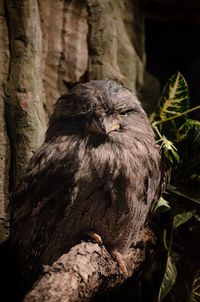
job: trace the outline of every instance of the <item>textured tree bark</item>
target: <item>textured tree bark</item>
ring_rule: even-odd
[[[1,82],[0,89],[0,243],[4,242],[7,238],[9,233],[9,218],[6,209],[8,205],[9,197],[9,179],[10,157],[10,146],[8,137],[7,133],[5,117],[5,106],[3,100],[4,96],[4,89],[7,79],[9,71],[9,62],[10,56],[9,49],[8,28],[6,22],[4,6],[2,1],[0,1],[0,38],[1,44],[0,61],[0,65],[2,69],[0,73],[0,84]]]
[[[46,98],[46,108],[49,116],[52,112],[54,103],[60,95],[66,92],[68,86],[80,82],[87,70],[88,60],[88,47],[87,43],[88,27],[88,15],[86,6],[84,1],[74,0],[59,1],[47,0],[38,0],[42,33],[43,37],[42,41],[43,47],[43,64],[41,72],[43,76]]]
[[[140,9],[138,0],[133,1],[127,0],[102,0],[87,0],[89,29],[88,38],[89,59],[88,64],[88,80],[99,79],[112,79],[120,82],[130,88],[133,92],[141,94],[143,97],[142,104],[146,111],[151,111],[154,107],[156,98],[159,91],[159,85],[155,78],[148,73],[144,68],[146,59],[144,44],[145,35],[144,34],[144,17],[143,13]]]
[[[127,266],[128,272],[127,276],[123,273],[117,261],[113,259],[104,246],[100,246],[96,243],[88,242],[82,242],[71,249],[68,253],[63,255],[50,266],[45,266],[43,275],[40,278],[34,285],[32,290],[24,297],[23,302],[38,302],[42,301],[57,302],[62,302],[89,301],[97,293],[108,290],[121,284],[129,277],[144,267],[145,262],[152,258],[156,243],[156,239],[154,234],[149,228],[144,228],[141,233],[141,237],[137,244],[138,248],[131,248],[128,255],[123,258]]]
[[[12,180],[15,184],[22,176],[27,163],[34,151],[43,141],[46,124],[43,106],[44,93],[43,84],[41,73],[42,41],[37,1],[33,0],[27,0],[11,1],[9,0],[5,2],[5,8],[7,15],[8,28],[10,41],[9,41],[11,60],[10,58],[9,74],[5,89],[5,103],[10,139],[12,142],[11,154],[12,153]]]

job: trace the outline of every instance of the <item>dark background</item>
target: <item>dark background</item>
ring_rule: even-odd
[[[161,90],[167,81],[176,71],[180,71],[183,75],[188,83],[191,99],[191,108],[200,104],[200,27],[199,25],[184,23],[180,21],[163,21],[150,19],[146,18],[146,42],[147,64],[147,70],[158,79],[161,85]],[[200,120],[200,109],[191,114],[191,117]]]

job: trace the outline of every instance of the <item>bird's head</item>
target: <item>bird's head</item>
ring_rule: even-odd
[[[116,132],[124,132],[143,127],[147,122],[147,118],[145,113],[142,108],[140,103],[135,95],[127,88],[113,81],[93,81],[83,84],[78,84],[67,93],[59,98],[55,106],[55,109],[50,121],[46,136],[46,141],[56,136],[62,135],[79,134],[83,135],[87,134],[94,135],[101,135],[108,136]]]

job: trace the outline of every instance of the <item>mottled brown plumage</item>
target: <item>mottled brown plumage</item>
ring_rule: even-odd
[[[16,251],[19,262],[25,273],[33,276],[41,270],[43,264],[50,264],[62,254],[66,252],[75,244],[80,241],[84,233],[95,232],[102,238],[103,243],[110,252],[115,251],[125,254],[130,246],[137,242],[138,233],[153,210],[166,184],[165,173],[161,171],[161,159],[160,150],[154,140],[154,135],[147,117],[135,95],[128,89],[112,81],[92,81],[85,84],[79,84],[57,101],[54,112],[51,118],[44,143],[34,155],[30,161],[24,177],[13,193],[11,203],[11,242]]]

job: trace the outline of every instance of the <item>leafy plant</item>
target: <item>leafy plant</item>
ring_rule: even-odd
[[[195,277],[193,281],[191,294],[190,298],[190,302],[199,302],[200,300],[200,270],[198,270]]]
[[[157,301],[161,302],[164,298],[171,290],[176,281],[178,271],[177,266],[180,256],[175,247],[177,244],[174,240],[175,235],[179,232],[180,227],[184,225],[188,228],[188,232],[192,232],[197,224],[200,229],[200,199],[198,189],[196,194],[191,190],[192,186],[192,182],[200,185],[200,122],[189,118],[188,114],[195,110],[200,109],[200,105],[194,108],[190,108],[189,90],[186,81],[180,72],[176,72],[168,81],[164,88],[155,111],[151,116],[150,120],[156,136],[158,144],[163,148],[164,154],[167,159],[172,166],[172,183],[167,189],[167,194],[159,202],[155,211],[157,215],[168,212],[168,218],[171,223],[169,228],[169,222],[163,225],[163,244],[167,254],[163,278],[161,284]],[[199,275],[196,282],[194,279],[195,297],[200,296]],[[197,156],[195,160],[190,158],[192,149]],[[190,301],[198,301],[194,299]],[[189,145],[190,150],[187,150]],[[197,139],[195,143],[195,136]]]
[[[173,258],[170,252],[167,258],[167,260],[166,267],[164,277],[162,281],[160,289],[158,298],[158,302],[161,302],[163,299],[169,292],[174,284],[176,280],[177,275],[177,271],[176,266],[174,262]]]
[[[200,106],[190,109],[189,95],[189,91],[188,86],[184,78],[180,72],[176,72],[168,81],[164,88],[160,98],[155,112],[151,115],[150,119],[151,123],[156,135],[164,150],[165,155],[172,164],[174,161],[174,159],[179,163],[179,156],[177,152],[177,149],[174,144],[182,141],[188,134],[191,129],[195,129],[200,127],[200,122],[189,118],[188,113],[198,109],[200,109]]]

